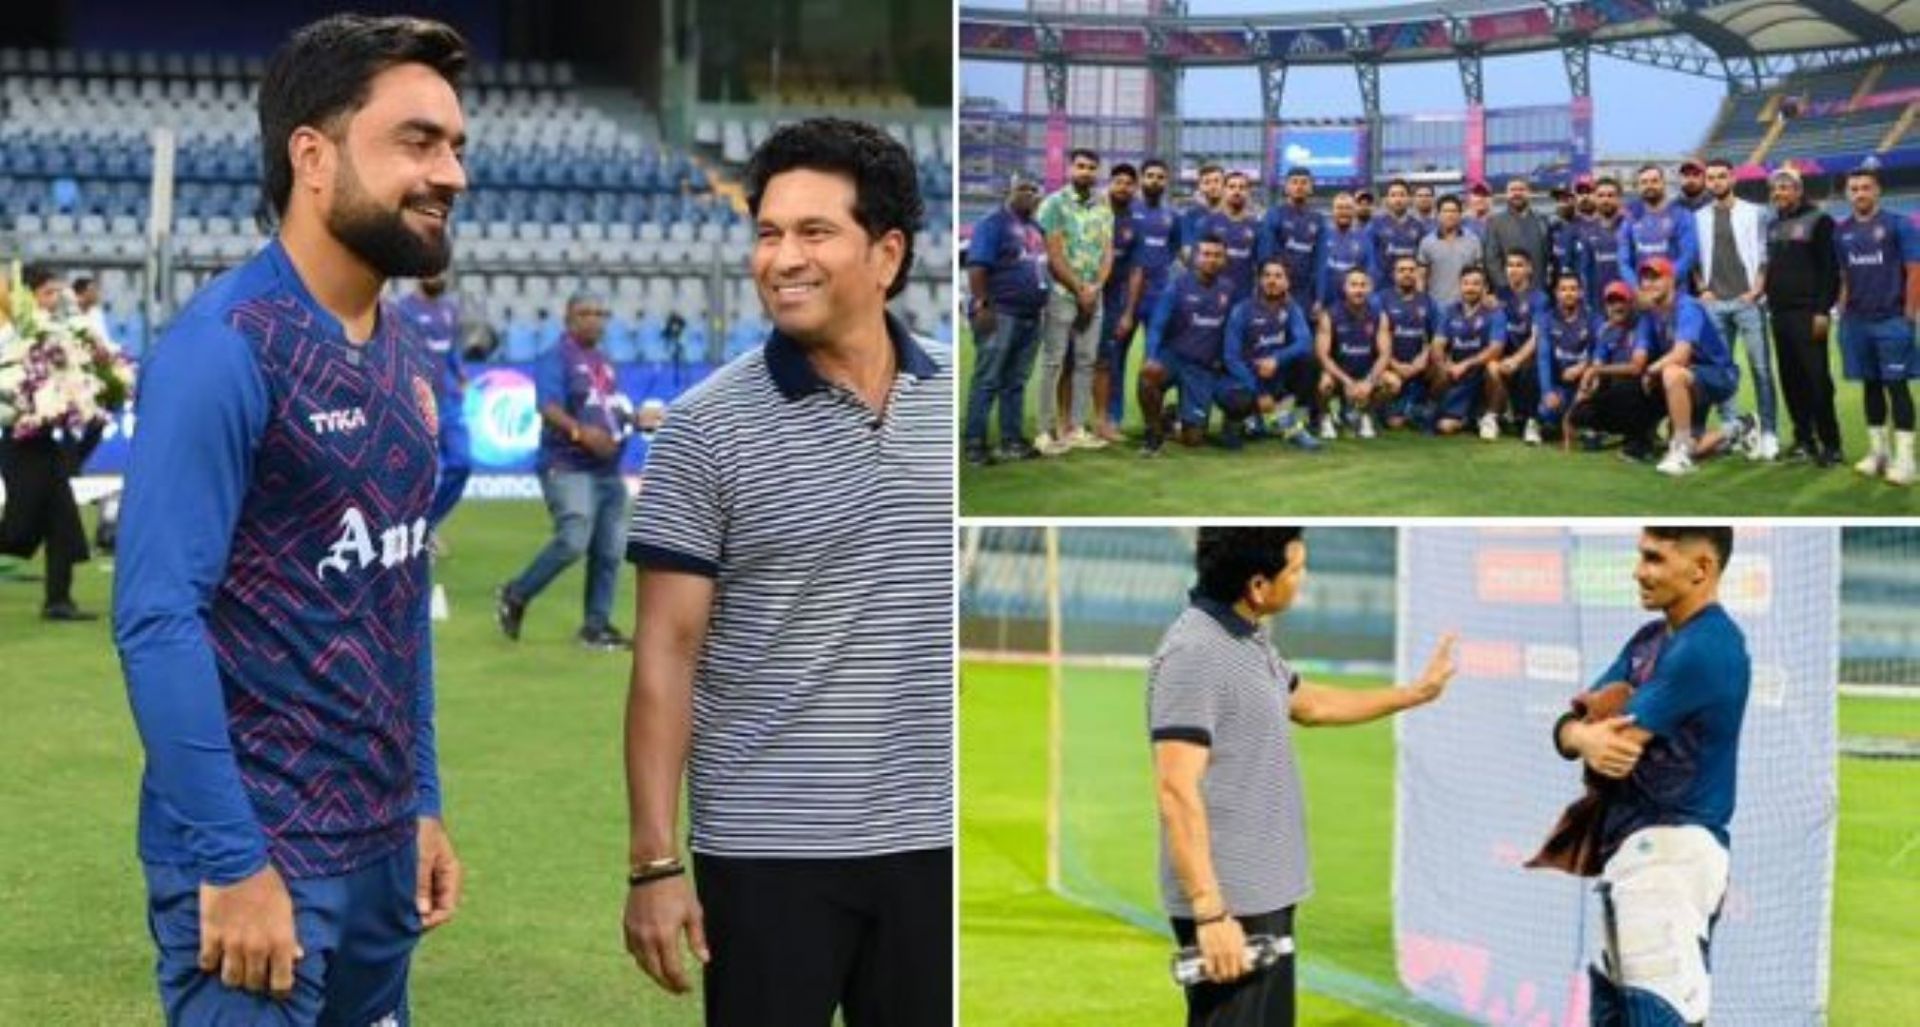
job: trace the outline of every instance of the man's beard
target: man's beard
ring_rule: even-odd
[[[451,258],[450,241],[444,230],[438,237],[424,236],[409,227],[404,220],[406,206],[422,202],[442,202],[451,210],[452,198],[423,194],[409,195],[397,209],[384,209],[367,194],[345,160],[336,176],[334,204],[325,217],[327,229],[339,242],[385,278],[414,278],[435,276],[446,270]]]

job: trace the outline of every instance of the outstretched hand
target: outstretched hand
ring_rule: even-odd
[[[1423,705],[1439,698],[1456,672],[1454,651],[1458,636],[1457,632],[1449,631],[1442,636],[1422,673],[1411,687],[1416,705]]]

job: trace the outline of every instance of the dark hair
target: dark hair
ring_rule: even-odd
[[[1732,162],[1724,157],[1717,156],[1707,159],[1704,163],[1704,168],[1711,169],[1717,167],[1723,167],[1731,170],[1733,166]]]
[[[1259,262],[1258,274],[1263,276],[1266,269],[1270,266],[1277,267],[1290,278],[1285,260],[1277,255],[1267,257]]]
[[[1849,183],[1856,178],[1864,178],[1872,181],[1877,185],[1882,184],[1877,168],[1862,166],[1851,170],[1846,175],[1845,181]]]
[[[1395,178],[1388,181],[1384,187],[1383,192],[1390,192],[1393,188],[1397,186],[1410,192],[1412,191],[1407,181],[1403,178]]]
[[[1097,152],[1089,148],[1077,147],[1070,150],[1068,157],[1070,163],[1086,158],[1098,165],[1100,158]]]
[[[1435,188],[1433,184],[1428,182],[1421,182],[1412,185],[1411,190],[1416,193],[1421,189],[1425,189],[1430,192],[1434,192]]]
[[[1419,263],[1418,258],[1415,254],[1407,253],[1403,253],[1396,256],[1392,262],[1391,269],[1397,271],[1398,267],[1401,262],[1413,263],[1417,268]]]
[[[1435,209],[1437,211],[1451,205],[1457,210],[1462,207],[1462,202],[1459,196],[1454,193],[1448,193],[1438,198]]]
[[[1169,170],[1169,166],[1165,160],[1155,157],[1146,159],[1139,167],[1142,173],[1153,168],[1157,167],[1164,171]]]
[[[1218,232],[1209,230],[1202,233],[1199,238],[1195,241],[1195,246],[1211,244],[1224,246],[1225,242]]]
[[[1660,174],[1663,179],[1665,178],[1664,168],[1657,164],[1653,163],[1647,163],[1640,166],[1636,172],[1636,178],[1650,170]]]
[[[1715,553],[1719,568],[1723,570],[1728,566],[1733,551],[1734,533],[1730,526],[1667,526],[1645,526],[1644,534],[1657,539],[1672,541],[1685,541],[1689,540],[1704,541],[1711,545]]]
[[[1221,173],[1225,170],[1219,165],[1214,163],[1205,163],[1200,166],[1196,174],[1196,178],[1204,177],[1210,174]]]
[[[1226,173],[1224,180],[1229,182],[1236,178],[1250,182],[1250,177],[1247,172],[1240,170],[1234,170]]]
[[[1231,603],[1241,598],[1249,581],[1256,576],[1274,577],[1287,566],[1287,547],[1303,537],[1301,527],[1207,527],[1198,528],[1194,563],[1198,574],[1196,592],[1220,603]]]
[[[1140,174],[1132,164],[1121,162],[1112,166],[1109,171],[1109,179],[1123,176],[1137,180]]]
[[[1304,166],[1293,166],[1288,169],[1284,178],[1291,179],[1298,177],[1311,180],[1313,176],[1310,170]]]
[[[1484,266],[1477,264],[1472,264],[1463,268],[1460,273],[1460,280],[1463,281],[1470,276],[1478,276],[1485,284],[1489,279],[1488,272]]]
[[[1562,270],[1555,276],[1554,281],[1556,289],[1560,283],[1567,281],[1572,281],[1577,285],[1584,287],[1584,284],[1579,273],[1573,270]]]
[[[1529,268],[1533,267],[1534,262],[1530,254],[1523,250],[1510,250],[1504,256],[1503,260],[1509,260],[1518,259],[1527,264]]]
[[[49,282],[59,280],[63,277],[60,271],[49,263],[35,262],[26,265],[22,270],[22,283],[28,291],[36,290]]]
[[[262,154],[262,204],[257,216],[264,229],[285,214],[292,187],[293,171],[287,144],[298,127],[314,127],[337,139],[341,119],[359,110],[367,102],[372,79],[397,64],[426,64],[455,87],[467,64],[467,44],[458,32],[442,22],[407,16],[377,17],[339,13],[298,28],[269,61],[259,89],[258,109]]]
[[[1594,190],[1597,192],[1600,188],[1610,186],[1616,191],[1620,191],[1622,187],[1620,182],[1612,176],[1602,176],[1594,181]]]
[[[886,293],[889,300],[904,290],[914,259],[914,235],[925,216],[918,169],[905,147],[879,128],[868,123],[832,117],[818,117],[783,126],[768,137],[750,157],[744,176],[750,215],[756,218],[769,181],[781,173],[801,169],[839,174],[851,179],[856,189],[851,217],[875,240],[890,231],[899,231],[905,239],[901,266]]]
[[[85,291],[96,284],[95,278],[91,275],[81,275],[74,278],[70,283],[71,287],[76,293]]]

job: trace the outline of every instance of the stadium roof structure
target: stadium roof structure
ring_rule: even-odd
[[[1724,81],[1736,88],[1756,88],[1790,72],[1863,60],[1920,54],[1920,2],[1904,0],[1454,0],[1290,13],[1188,16],[1179,0],[1172,0],[1171,13],[1155,16],[1042,12],[961,6],[960,49],[962,58],[1052,64],[1148,66],[1161,69],[1200,66],[1260,66],[1270,106],[1277,106],[1277,87],[1266,80],[1293,65],[1352,65],[1360,72],[1363,97],[1374,110],[1379,64],[1458,60],[1469,103],[1481,103],[1479,62],[1483,57],[1558,50],[1563,53],[1575,97],[1588,97],[1588,54],[1596,53]]]

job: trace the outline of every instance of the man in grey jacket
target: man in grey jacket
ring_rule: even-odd
[[[1719,156],[1705,162],[1706,189],[1712,200],[1694,213],[1701,255],[1696,274],[1698,297],[1731,350],[1737,338],[1746,352],[1758,407],[1760,432],[1749,435],[1748,458],[1769,461],[1779,458],[1776,399],[1769,334],[1763,309],[1767,258],[1767,212],[1760,206],[1733,195],[1732,164]],[[1731,397],[1721,405],[1721,418],[1729,423],[1741,415],[1736,400]]]
[[[1548,222],[1531,208],[1531,187],[1523,177],[1515,176],[1507,181],[1505,189],[1506,207],[1487,218],[1484,241],[1487,267],[1496,293],[1504,297],[1509,287],[1505,274],[1506,256],[1509,252],[1524,252],[1535,269],[1547,268],[1548,251]]]

